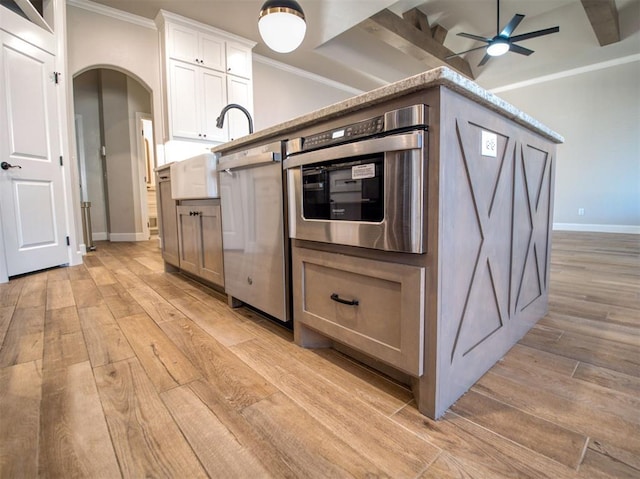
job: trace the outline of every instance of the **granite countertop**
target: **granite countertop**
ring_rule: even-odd
[[[531,130],[556,143],[564,143],[564,138],[538,121],[497,96],[487,91],[472,81],[447,67],[439,67],[379,88],[331,105],[288,121],[214,147],[210,150],[215,153],[225,151],[291,132],[319,122],[328,120],[341,116],[347,111],[355,111],[420,90],[441,85],[459,93]]]

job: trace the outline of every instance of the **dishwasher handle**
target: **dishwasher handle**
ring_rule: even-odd
[[[275,142],[263,146],[241,151],[233,154],[220,156],[218,161],[217,168],[218,172],[244,168],[253,167],[268,163],[278,162],[282,162],[282,147],[281,142]]]

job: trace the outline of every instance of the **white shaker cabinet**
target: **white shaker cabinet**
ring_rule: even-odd
[[[199,140],[224,142],[228,139],[225,130],[216,127],[216,119],[220,111],[227,104],[227,92],[226,79],[223,73],[198,67],[191,64],[175,60],[169,60],[169,87],[171,91],[170,98],[171,103],[170,128],[173,136],[183,138]]]
[[[167,44],[169,57],[175,59],[191,63],[220,71],[226,70],[225,51],[225,42],[222,38],[212,35],[200,32],[192,28],[174,24],[167,24],[168,38]]]
[[[248,134],[247,119],[239,110],[230,110],[222,129],[216,128],[216,120],[223,107],[230,103],[238,103],[253,114],[252,59],[252,49],[255,43],[199,22],[161,10],[156,18],[160,33],[163,74],[165,117],[165,140],[189,140],[220,143]]]
[[[230,75],[227,75],[227,93],[228,103],[234,103],[247,107],[244,105],[253,105],[253,92],[251,80]],[[248,120],[245,114],[237,109],[230,109],[227,113],[225,124],[228,124],[228,140],[230,141],[249,134]],[[252,113],[252,107],[247,109]]]
[[[226,44],[226,70],[228,74],[251,80],[252,76],[252,54],[251,49],[238,43],[228,42]]]

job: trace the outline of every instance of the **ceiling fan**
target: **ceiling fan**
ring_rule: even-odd
[[[497,7],[496,36],[489,38],[467,33],[457,33],[460,36],[487,43],[485,45],[451,55],[445,57],[448,59],[462,55],[467,53],[485,48],[488,50],[478,65],[479,66],[486,64],[491,57],[503,55],[509,51],[527,56],[532,54],[534,51],[515,44],[524,40],[559,32],[559,26],[513,36],[511,36],[513,32],[524,18],[526,15],[517,14],[500,30],[500,1],[497,0]]]

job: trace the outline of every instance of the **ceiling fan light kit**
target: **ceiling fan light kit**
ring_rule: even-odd
[[[497,39],[487,46],[487,54],[491,56],[500,56],[508,52],[510,48],[509,41],[501,39]]]
[[[260,34],[266,45],[271,49],[280,53],[289,53],[296,49],[303,41],[306,31],[306,23],[304,14],[302,9],[298,2],[294,0],[268,0],[263,5],[259,15],[258,26]]]
[[[485,65],[491,57],[500,56],[510,51],[516,53],[527,56],[532,54],[534,51],[515,44],[517,42],[549,34],[559,32],[558,26],[514,36],[511,35],[526,15],[521,14],[516,14],[500,31],[500,2],[497,0],[497,8],[496,35],[492,38],[488,38],[473,34],[461,32],[457,35],[468,38],[487,44],[482,46],[473,48],[462,52],[447,56],[446,59],[448,59],[474,51],[486,48],[486,53],[477,66]]]

